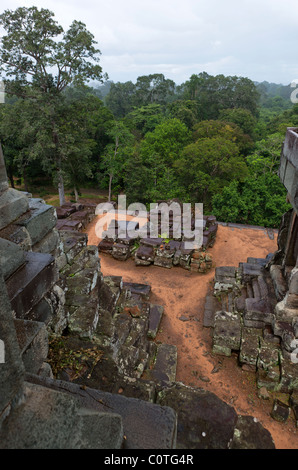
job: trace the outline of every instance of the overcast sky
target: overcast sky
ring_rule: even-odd
[[[162,73],[179,84],[189,79],[191,75],[205,71],[212,75],[222,74],[247,77],[253,80],[287,84],[298,78],[298,0],[111,0],[1,0],[1,12],[7,9],[15,9],[20,6],[46,8],[53,11],[57,20],[66,30],[73,20],[81,20],[94,35],[102,52],[101,63],[104,72],[108,73],[110,80],[115,82],[136,81],[138,76],[154,73]]]

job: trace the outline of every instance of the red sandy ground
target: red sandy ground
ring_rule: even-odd
[[[263,258],[277,249],[277,235],[274,240],[270,240],[266,231],[247,228],[243,229],[219,226],[215,245],[210,251],[213,257],[214,267],[208,274],[196,274],[177,267],[170,269],[152,266],[144,267],[136,267],[134,261],[130,259],[125,262],[121,262],[114,259],[109,255],[100,253],[102,271],[104,275],[115,275],[122,276],[124,281],[144,283],[151,285],[152,289],[152,302],[163,305],[165,309],[159,333],[155,341],[176,345],[178,350],[178,363],[176,380],[192,386],[196,386],[211,391],[224,401],[234,407],[238,414],[254,416],[270,431],[277,449],[298,449],[298,434],[292,413],[287,423],[282,424],[272,419],[270,414],[274,397],[285,398],[279,394],[270,394],[270,400],[259,399],[256,384],[256,377],[254,373],[242,371],[237,362],[237,356],[227,357],[213,355],[211,330],[203,327],[203,318],[205,298],[208,291],[212,285],[216,266],[238,266],[239,262],[245,262],[248,257]],[[87,230],[90,245],[97,245],[99,240],[95,234],[96,218]],[[189,321],[179,321],[180,316],[188,317]]]

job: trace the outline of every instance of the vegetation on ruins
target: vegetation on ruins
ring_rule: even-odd
[[[248,78],[238,77],[212,76],[205,72],[192,75],[185,83],[178,85],[158,73],[138,77],[136,82],[114,83],[108,80],[99,64],[100,51],[96,47],[94,38],[83,23],[75,21],[65,33],[50,11],[31,7],[4,12],[0,17],[0,23],[6,32],[0,48],[0,63],[6,87],[6,103],[0,106],[0,136],[3,146],[8,174],[12,187],[19,179],[28,191],[43,181],[42,187],[53,181],[58,186],[61,205],[64,199],[64,186],[72,190],[77,200],[81,188],[100,188],[109,192],[109,200],[120,192],[126,193],[129,202],[151,203],[157,200],[177,197],[186,202],[204,202],[205,213],[215,213],[217,220],[277,227],[281,216],[287,210],[286,193],[277,175],[282,143],[287,127],[298,126],[298,105],[292,104],[290,99],[292,88],[267,82],[255,83]]]

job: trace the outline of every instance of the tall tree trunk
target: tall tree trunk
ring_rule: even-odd
[[[74,192],[76,204],[78,202],[79,196],[78,191],[76,187],[74,187]]]
[[[109,194],[108,199],[109,203],[111,201],[112,193],[112,184],[113,174],[110,174],[109,177]]]
[[[24,165],[22,172],[23,174],[23,178],[25,187],[25,191],[28,192],[29,192],[28,186],[28,182],[27,178],[26,169]]]
[[[61,156],[59,153],[59,138],[58,134],[56,130],[56,125],[54,119],[52,121],[52,127],[53,131],[52,132],[53,142],[55,146],[55,157],[57,165],[56,168],[57,173],[58,177],[58,188],[59,200],[60,206],[64,205],[66,201],[65,198],[64,184],[62,171],[61,170]]]
[[[13,170],[11,166],[8,166],[7,168],[7,172],[10,183],[12,188],[15,188],[14,180],[13,175]]]
[[[65,198],[64,184],[63,180],[63,176],[61,171],[59,168],[58,173],[58,190],[59,196],[60,206],[64,205],[66,201]]]

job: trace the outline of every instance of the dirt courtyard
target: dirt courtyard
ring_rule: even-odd
[[[274,234],[274,240],[270,239],[266,230],[254,228],[238,228],[219,225],[215,246],[209,250],[213,257],[214,266],[208,274],[198,274],[176,267],[169,269],[154,266],[144,267],[137,267],[132,259],[123,262],[115,260],[109,255],[100,253],[102,275],[115,275],[122,276],[124,281],[144,283],[152,286],[152,302],[165,306],[164,314],[156,341],[176,345],[178,350],[177,381],[211,391],[224,401],[234,407],[238,414],[254,416],[270,431],[277,449],[298,449],[298,433],[292,413],[285,425],[272,419],[270,414],[274,397],[285,399],[281,394],[270,394],[270,400],[265,400],[258,397],[258,390],[256,386],[256,374],[244,371],[238,366],[236,354],[229,357],[212,355],[212,339],[210,329],[203,327],[203,320],[205,297],[212,284],[216,266],[238,266],[239,262],[245,262],[248,257],[263,258],[277,250],[277,233]],[[96,218],[86,230],[89,245],[97,245],[99,240],[95,233]]]

